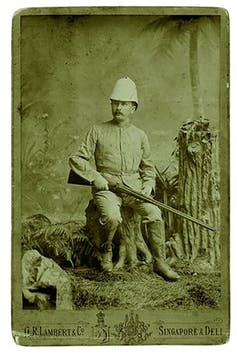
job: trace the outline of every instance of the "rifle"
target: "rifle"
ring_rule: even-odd
[[[109,186],[110,191],[114,192],[115,193],[124,193],[128,195],[130,195],[136,198],[137,199],[150,203],[170,212],[182,217],[203,227],[211,231],[215,231],[215,228],[207,224],[202,221],[191,216],[172,207],[154,199],[152,197],[146,196],[124,185],[112,185],[114,186]],[[91,185],[91,184],[80,177],[73,171],[71,170],[69,175],[68,182],[68,183],[80,185]]]
[[[206,224],[200,220],[197,219],[172,207],[161,202],[153,199],[152,197],[146,196],[130,188],[123,185],[118,185],[116,186],[112,186],[111,185],[110,190],[116,193],[124,193],[132,196],[136,198],[137,199],[150,203],[166,210],[184,218],[197,224],[211,231],[215,231],[215,228],[211,226]]]

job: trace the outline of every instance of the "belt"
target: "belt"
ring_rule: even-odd
[[[140,173],[137,171],[113,171],[106,169],[98,169],[98,172],[102,173],[106,173],[111,175],[120,176],[130,176]]]

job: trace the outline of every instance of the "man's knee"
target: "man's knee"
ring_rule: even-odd
[[[142,222],[144,223],[159,222],[163,222],[163,221],[160,209],[156,206],[151,204],[147,204],[145,207],[145,211],[146,211],[145,215],[142,216]]]
[[[101,191],[94,194],[94,200],[100,215],[100,216],[99,220],[102,225],[107,225],[113,227],[117,227],[120,222],[121,224],[122,220],[120,212],[120,198],[110,191]]]
[[[107,214],[100,217],[99,222],[100,220],[101,225],[106,226],[113,228],[117,228],[118,226],[122,221],[121,215],[117,214],[119,213],[114,213],[110,212],[112,213],[107,213]]]

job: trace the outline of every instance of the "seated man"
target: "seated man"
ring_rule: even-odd
[[[131,118],[138,106],[137,90],[134,82],[127,77],[117,80],[110,98],[113,119],[97,125],[91,128],[78,152],[70,157],[69,163],[72,170],[77,174],[92,184],[92,192],[94,201],[98,209],[100,216],[100,221],[104,228],[104,231],[107,236],[106,246],[102,254],[101,267],[106,271],[113,271],[112,254],[112,241],[119,223],[122,221],[120,211],[121,204],[126,205],[134,209],[142,218],[142,222],[147,223],[147,227],[150,247],[153,258],[154,271],[170,281],[175,281],[179,278],[178,274],[171,269],[165,261],[165,240],[164,225],[159,208],[147,202],[140,201],[130,196],[118,195],[109,190],[109,185],[123,184],[146,195],[150,195],[155,185],[155,172],[150,156],[150,149],[148,140],[146,134],[141,130],[131,124]],[[90,163],[91,158],[95,161],[96,169],[94,169]]]

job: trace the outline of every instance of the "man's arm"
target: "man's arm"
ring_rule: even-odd
[[[140,165],[140,174],[142,179],[143,189],[142,187],[142,192],[146,195],[150,195],[153,189],[154,191],[155,187],[155,171],[153,162],[151,158],[151,154],[149,142],[147,137],[145,133],[144,134],[142,144],[142,159]]]
[[[74,154],[69,157],[69,164],[72,170],[78,175],[87,181],[92,184],[99,190],[108,190],[108,184],[106,180],[102,177],[100,173],[93,168],[90,162],[90,160],[94,159],[96,146],[97,142],[97,131],[95,127],[92,127],[86,136],[84,141],[79,149],[77,153]]]

